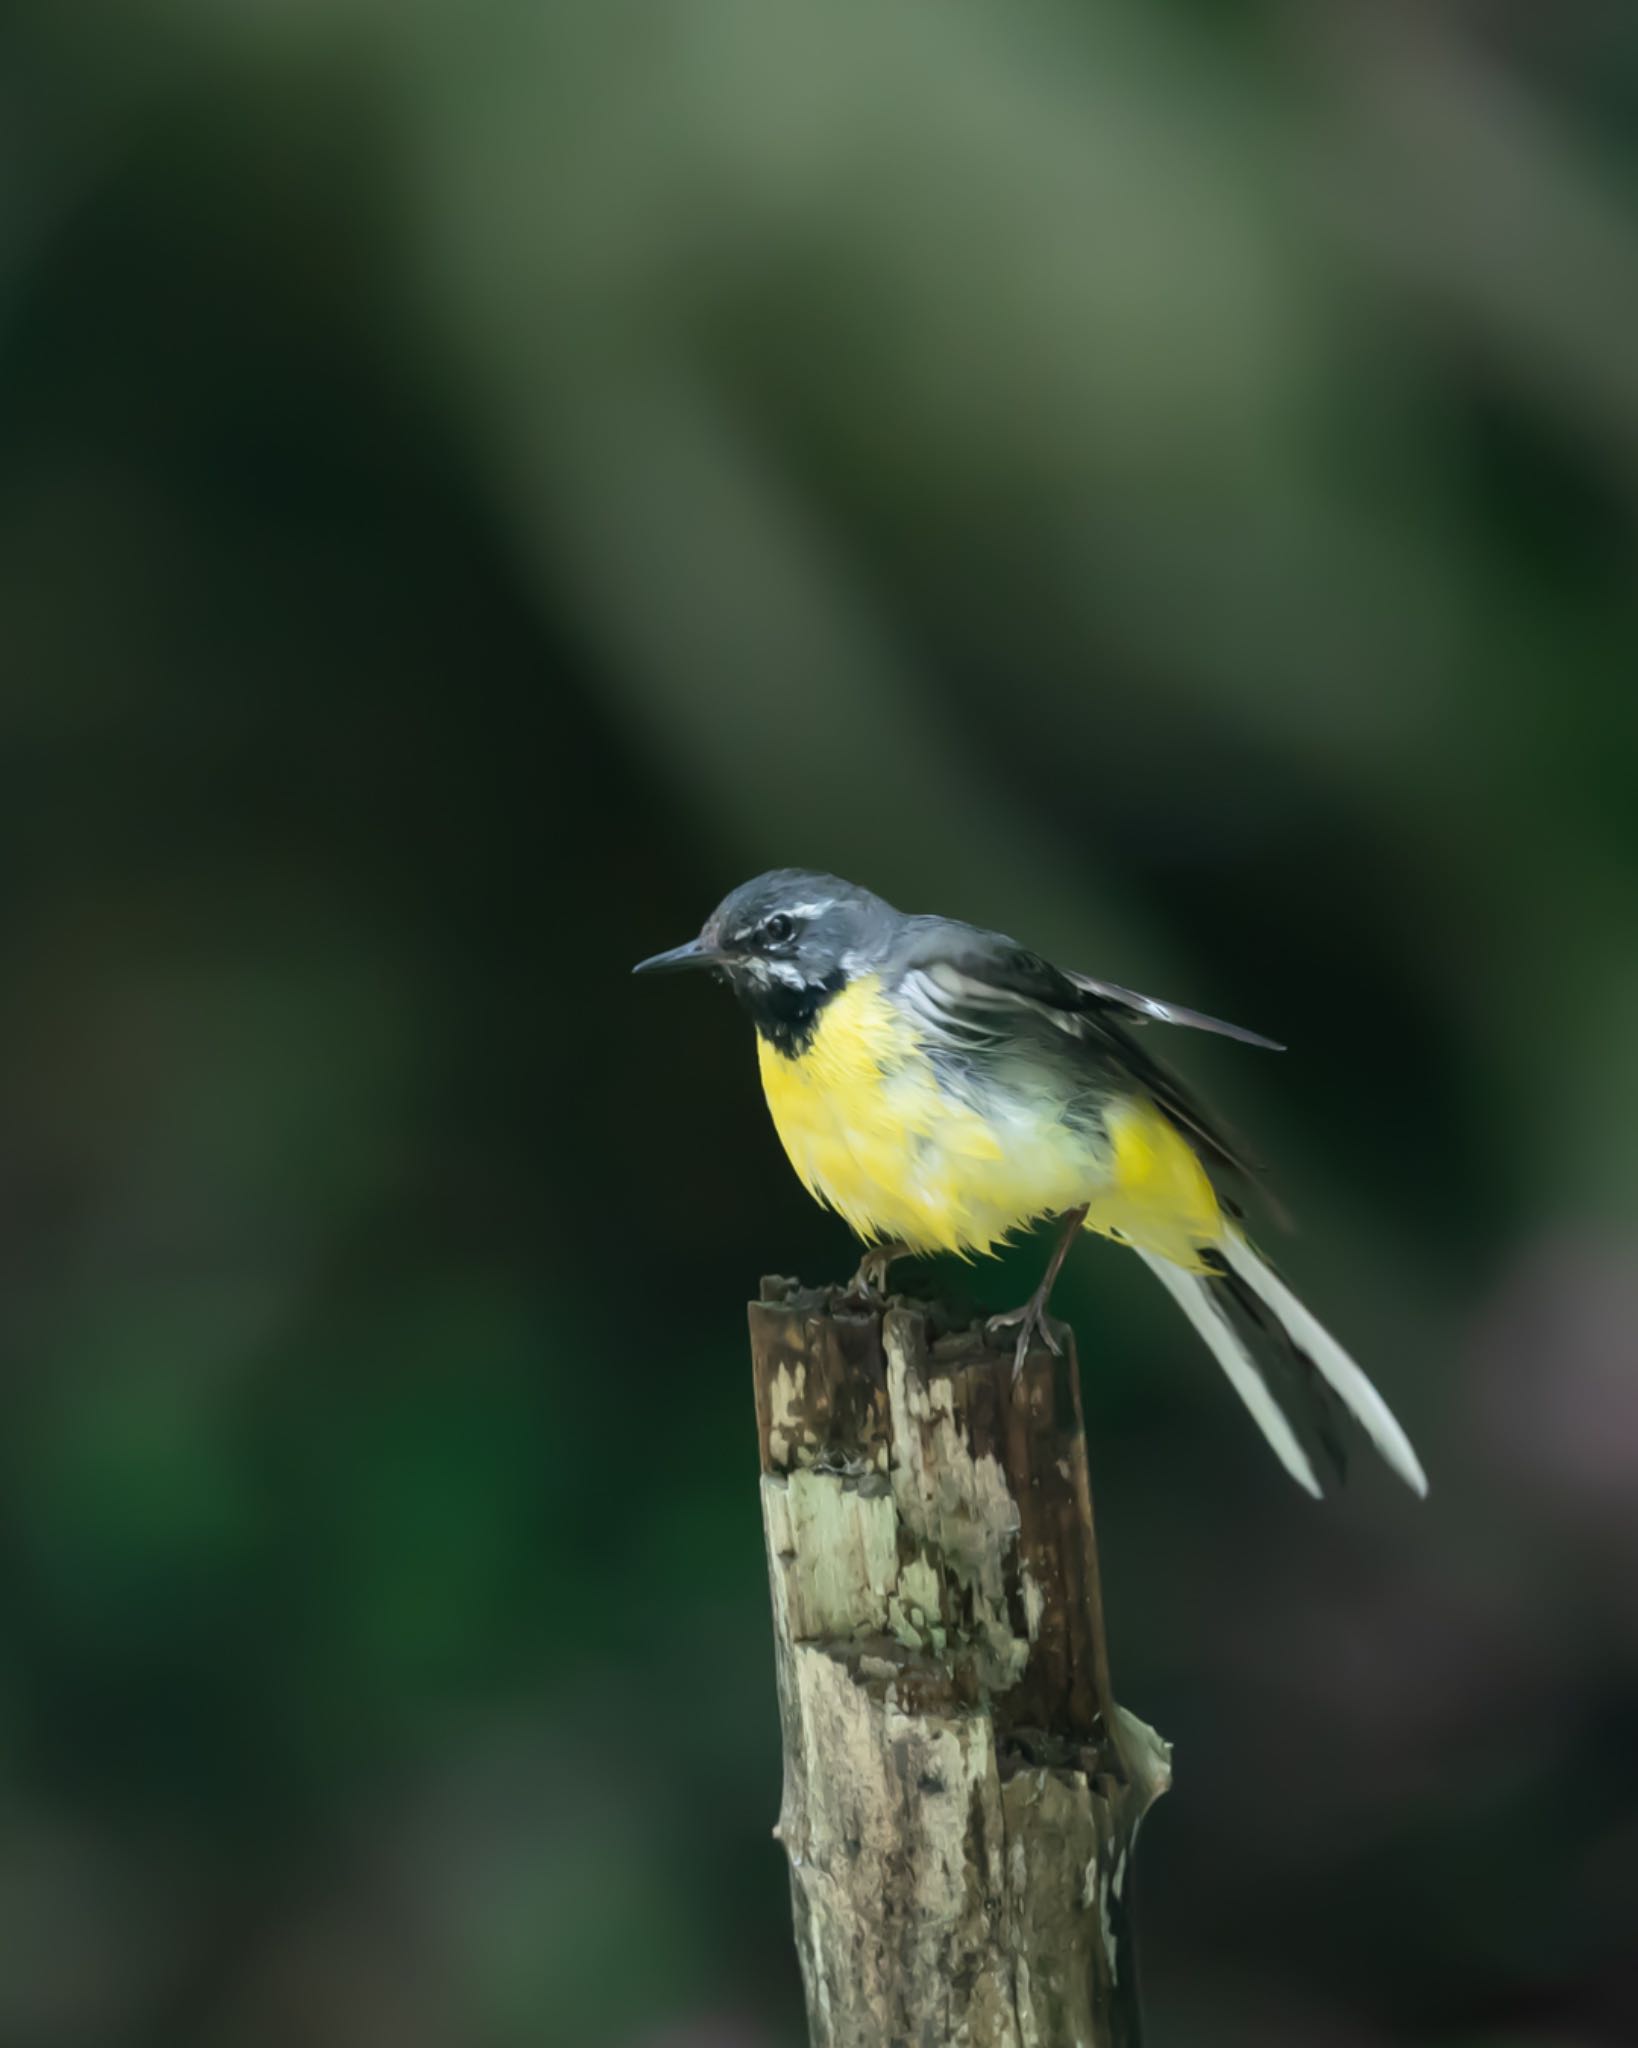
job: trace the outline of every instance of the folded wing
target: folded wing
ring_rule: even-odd
[[[1154,1020],[1204,1030],[1276,1051],[1278,1043],[1242,1027],[1091,977],[1065,971],[1001,935],[940,919],[916,920],[900,987],[928,1031],[955,1052],[981,1053],[1002,1044],[1029,1020],[1051,1027],[1112,1078],[1124,1078],[1151,1097],[1167,1117],[1197,1145],[1208,1163],[1232,1175],[1254,1178],[1257,1170],[1227,1129],[1210,1117],[1182,1081],[1134,1036],[1134,1027]]]

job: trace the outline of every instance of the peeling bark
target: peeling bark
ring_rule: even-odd
[[[786,1851],[813,2048],[1137,2048],[1140,2024],[1129,1915],[1132,1848],[1143,1813],[1169,1782],[1170,1752],[1161,1738],[1111,1701],[1073,1337],[1059,1327],[1063,1359],[1038,1344],[1014,1388],[1011,1346],[991,1348],[980,1325],[949,1327],[947,1311],[895,1302],[881,1311],[770,1279],[750,1315],[784,1760],[779,1836]]]

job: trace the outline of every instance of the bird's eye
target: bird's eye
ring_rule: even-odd
[[[762,936],[765,942],[771,945],[781,945],[789,941],[795,934],[795,923],[793,918],[785,913],[774,913],[765,920],[762,927]]]

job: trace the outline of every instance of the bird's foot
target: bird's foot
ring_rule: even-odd
[[[1063,1356],[1062,1345],[1045,1318],[1053,1287],[1069,1250],[1085,1221],[1088,1205],[1084,1204],[1063,1214],[1059,1237],[1039,1286],[1022,1307],[990,1318],[986,1333],[993,1337],[1015,1325],[1018,1329],[1014,1360],[1013,1383],[1017,1384],[1034,1337],[1038,1334],[1053,1356]]]
[[[906,1255],[908,1247],[898,1241],[872,1247],[865,1253],[855,1274],[844,1291],[844,1298],[871,1307],[881,1306],[885,1300],[889,1269],[894,1261]]]
[[[1023,1306],[990,1317],[986,1325],[986,1333],[993,1341],[1013,1329],[1017,1330],[1012,1377],[1015,1385],[1021,1375],[1025,1361],[1037,1335],[1054,1356],[1063,1356],[1063,1347],[1047,1317],[1047,1293],[1038,1289]]]

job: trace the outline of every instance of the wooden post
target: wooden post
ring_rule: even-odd
[[[1015,1389],[1011,1345],[992,1347],[980,1322],[953,1325],[949,1310],[895,1301],[881,1310],[770,1278],[749,1311],[785,1767],[778,1836],[786,1849],[813,2048],[1136,2048],[1140,2023],[1129,1917],[1133,1844],[1143,1813],[1170,1781],[1168,1745],[1111,1700],[1073,1336],[1059,1325],[1062,1359],[1037,1344]]]

